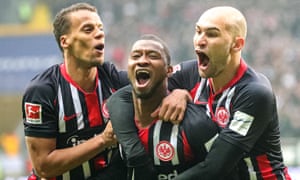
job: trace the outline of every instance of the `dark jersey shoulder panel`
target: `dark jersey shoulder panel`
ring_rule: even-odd
[[[197,60],[195,59],[191,60],[188,60],[174,66],[173,67],[173,72],[174,72],[171,77],[168,78],[168,86],[169,90],[178,89],[186,89],[190,91],[191,90],[194,88],[196,83],[200,81],[201,78],[200,77],[198,71],[198,67]]]
[[[277,117],[273,117],[277,115],[276,100],[269,81],[264,75],[257,73],[256,76],[251,76],[256,80],[244,81],[249,83],[240,83],[237,87],[239,90],[236,97],[233,99],[233,103],[232,111],[241,113],[245,116],[249,116],[249,123],[251,123],[251,126],[246,136],[240,135],[239,131],[234,128],[233,124],[227,128],[224,129],[220,137],[232,143],[237,145],[241,148],[245,150],[245,152],[249,152],[261,137],[263,132],[270,132],[264,136],[275,136],[266,139],[278,139],[279,132],[271,133],[271,129],[277,129],[278,124]],[[233,118],[236,119],[238,115],[234,115]],[[267,128],[270,128],[270,130],[266,131]],[[264,108],[264,111],[260,110]],[[272,147],[273,150],[275,147]]]
[[[58,80],[57,75],[59,72],[59,65],[54,65],[44,71],[43,73],[39,74],[32,79],[28,85],[23,96],[22,103],[22,108],[23,116],[25,119],[25,104],[28,100],[30,103],[43,104],[42,110],[47,117],[44,118],[49,119],[57,119],[57,113],[52,113],[59,110],[53,105],[57,97],[57,93]],[[54,137],[57,135],[55,130],[57,126],[57,124],[53,122],[50,122],[41,130],[40,125],[30,124],[30,129],[27,125],[28,122],[24,121],[25,129],[25,135],[31,136],[42,137]]]

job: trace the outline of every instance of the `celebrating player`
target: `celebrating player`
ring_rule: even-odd
[[[115,148],[111,147],[117,143],[111,125],[106,118],[107,111],[105,107],[106,99],[116,90],[128,83],[127,72],[118,72],[112,64],[108,62],[104,62],[104,45],[105,35],[103,29],[103,24],[99,16],[95,7],[85,3],[78,3],[61,10],[56,16],[53,23],[54,29],[54,34],[59,47],[62,52],[64,60],[62,64],[54,65],[32,79],[25,92],[23,98],[23,116],[25,131],[25,138],[28,150],[34,169],[33,173],[29,179],[44,178],[48,179],[55,178],[58,180],[79,179],[86,179],[97,174],[101,174],[102,179],[124,179],[126,172],[125,166],[119,163],[120,167],[110,171],[106,170],[111,167],[110,160],[114,155]]]

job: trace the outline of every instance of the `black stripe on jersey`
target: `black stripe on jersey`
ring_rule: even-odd
[[[70,83],[68,82],[63,78],[61,78],[61,81],[65,81],[66,82],[61,82],[60,84],[62,91],[61,90],[63,100],[64,114],[64,120],[66,124],[66,132],[68,132],[77,129],[77,122],[76,113],[74,107],[73,99],[70,86]],[[70,119],[67,118],[69,117]],[[74,115],[75,113],[75,117]]]

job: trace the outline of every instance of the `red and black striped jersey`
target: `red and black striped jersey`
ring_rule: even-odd
[[[93,92],[88,93],[82,90],[68,75],[63,64],[58,65],[54,65],[32,79],[27,88],[24,94],[22,103],[23,119],[25,130],[25,135],[34,137],[53,138],[57,138],[57,149],[65,148],[75,146],[100,133],[104,130],[107,122],[106,117],[107,117],[106,102],[107,98],[115,91],[123,86],[128,84],[127,73],[122,71],[117,71],[114,65],[106,61],[103,65],[97,67],[98,73],[96,80],[96,86]],[[107,166],[109,161],[110,150],[106,150],[89,161],[63,174],[55,179],[85,179],[97,173]]]
[[[270,83],[264,75],[256,72],[241,59],[239,68],[234,78],[218,92],[214,92],[212,88],[212,83],[210,79],[203,79],[199,78],[197,60],[191,60],[175,66],[176,71],[171,79],[169,79],[169,88],[173,89],[178,88],[188,89],[194,98],[195,104],[202,104],[206,105],[207,113],[213,121],[219,125],[222,129],[218,137],[243,150],[245,153],[244,159],[239,162],[238,166],[240,178],[244,180],[251,179],[251,180],[262,179],[290,179],[285,166],[283,160],[280,142],[280,134],[275,95],[274,94]],[[230,166],[230,157],[228,161],[225,168]],[[223,171],[220,169],[215,169],[215,171]],[[215,154],[216,158],[219,155]]]
[[[152,159],[156,170],[158,174],[158,179],[174,177],[199,162],[203,161],[213,141],[218,135],[218,126],[210,120],[206,114],[204,106],[193,104],[188,104],[184,119],[181,124],[174,124],[160,120],[153,121],[147,128],[138,128],[139,135],[140,139],[146,150]]]

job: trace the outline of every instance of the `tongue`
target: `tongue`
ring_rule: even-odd
[[[207,66],[209,61],[207,60],[209,59],[205,58],[201,61],[201,65],[203,66]]]
[[[139,84],[145,84],[147,81],[147,79],[139,79],[138,83],[139,81]]]

